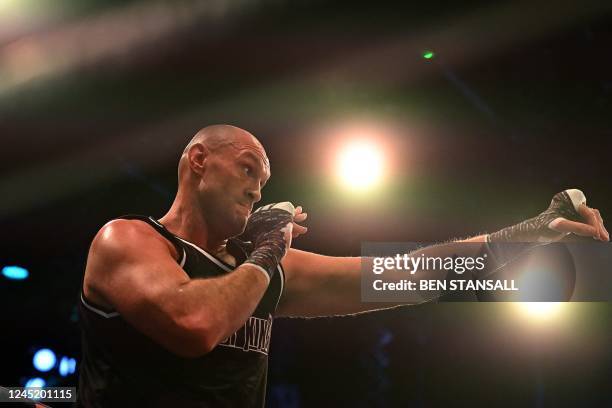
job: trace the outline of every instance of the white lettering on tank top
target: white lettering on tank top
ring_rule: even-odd
[[[233,334],[217,345],[219,346],[240,349],[246,352],[254,351],[267,355],[269,350],[273,317],[269,315],[268,319],[264,319],[252,316],[247,320],[244,326],[239,329]]]

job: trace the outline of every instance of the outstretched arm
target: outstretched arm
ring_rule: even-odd
[[[290,248],[282,263],[286,276],[286,287],[277,312],[278,316],[309,317],[351,314],[399,306],[397,303],[364,303],[361,299],[361,279],[362,263],[371,261],[371,259],[360,257],[338,257],[326,256]],[[411,253],[411,257],[417,257],[422,254],[427,257],[468,256],[474,257],[480,252],[481,244],[485,243],[486,236],[482,235],[457,242],[425,247]],[[385,281],[399,281],[406,276],[404,271],[385,271]],[[455,244],[469,242],[477,245],[457,245]]]
[[[350,314],[397,306],[399,304],[383,303],[362,303],[361,298],[361,265],[368,259],[359,257],[332,257],[291,249],[283,259],[282,264],[286,273],[286,284],[285,291],[277,312],[278,316],[297,316],[308,317]],[[451,243],[426,247],[412,253],[413,257],[423,254],[430,257],[461,256],[475,256],[487,241],[497,242],[510,241],[528,242],[543,236],[548,237],[552,240],[560,238],[569,233],[574,233],[603,241],[609,240],[609,236],[603,225],[603,221],[598,211],[587,207],[585,203],[578,202],[560,193],[553,200],[550,207],[537,217],[488,235],[481,235],[454,243],[462,243],[469,242],[477,245],[455,245]],[[394,278],[392,270],[386,277],[387,281],[398,280],[405,277],[405,273],[396,272]]]

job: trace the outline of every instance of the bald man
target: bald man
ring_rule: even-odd
[[[201,129],[185,148],[179,163],[179,186],[173,205],[163,217],[127,216],[111,221],[102,227],[91,244],[83,282],[80,307],[83,347],[77,405],[85,407],[145,406],[150,407],[217,407],[221,406],[258,407],[264,406],[268,355],[273,317],[281,316],[316,316],[349,314],[373,309],[360,300],[360,257],[327,257],[290,248],[292,239],[307,231],[300,223],[306,219],[307,214],[287,203],[263,207],[252,213],[253,205],[261,199],[261,190],[270,177],[270,165],[262,144],[250,133],[230,125],[216,125]],[[570,232],[605,240],[610,239],[597,210],[589,209],[573,189],[555,196],[549,208],[537,217],[489,235],[478,236],[465,241],[476,243],[529,240],[555,239]]]

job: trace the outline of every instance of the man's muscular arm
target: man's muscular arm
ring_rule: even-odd
[[[282,262],[286,275],[285,291],[276,314],[282,316],[323,316],[349,314],[397,306],[397,304],[373,303],[362,303],[361,298],[361,263],[366,260],[360,257],[332,257],[291,249]],[[492,234],[493,242],[498,235],[507,236],[511,234],[515,241],[527,242],[531,238],[549,234],[557,238],[569,233],[589,236],[602,241],[608,241],[609,237],[598,210],[587,207],[585,203],[577,203],[565,196],[565,203],[560,202],[561,198],[558,193],[553,200],[549,208],[539,216]],[[458,242],[467,242],[477,244],[459,246],[452,243],[423,248],[413,253],[413,257],[422,254],[429,256],[476,256],[484,243],[492,239],[486,235],[481,235]],[[386,276],[390,281],[395,279],[390,270]],[[397,279],[401,279],[403,274],[399,273]]]
[[[90,249],[85,277],[85,291],[93,292],[115,308],[127,322],[146,335],[175,354],[186,357],[196,357],[209,352],[221,341],[242,326],[257,306],[268,285],[268,281],[255,264],[244,264],[225,276],[205,279],[190,279],[173,257],[171,245],[144,222],[131,220],[115,220],[104,226],[96,236]]]
[[[290,249],[283,260],[282,265],[286,275],[286,286],[277,311],[277,316],[292,316],[309,317],[351,314],[399,306],[397,303],[363,303],[361,299],[361,270],[362,262],[372,261],[362,257],[338,257],[326,256],[294,249]],[[469,242],[475,244],[459,247],[451,244],[436,245],[420,249],[410,254],[415,257],[422,255],[434,257],[443,257],[456,255],[467,256],[476,256],[480,249],[479,243],[485,244],[486,236],[482,235],[465,240],[455,242]],[[400,280],[405,277],[405,272],[387,271],[385,276],[388,281]]]

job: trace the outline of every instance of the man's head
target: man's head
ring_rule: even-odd
[[[261,199],[261,189],[270,176],[270,166],[265,150],[259,141],[249,132],[230,125],[212,125],[199,131],[185,148],[179,164],[179,189],[188,199],[190,204],[197,206],[211,232],[226,238],[237,235],[243,231],[254,203]]]

